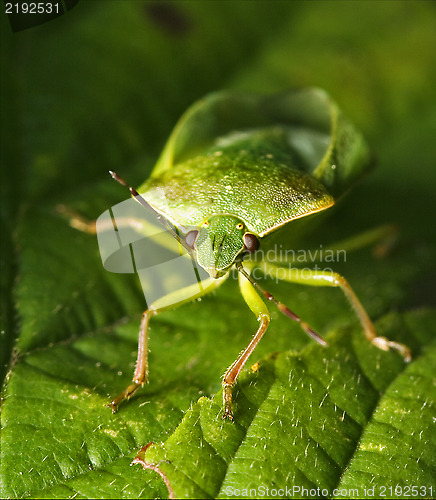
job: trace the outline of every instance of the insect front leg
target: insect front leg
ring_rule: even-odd
[[[270,320],[269,312],[265,304],[261,299],[258,293],[262,294],[265,298],[277,306],[278,309],[289,318],[299,323],[301,327],[309,336],[325,347],[328,343],[319,335],[305,322],[285,305],[274,298],[274,296],[260,286],[250,275],[240,262],[236,264],[239,274],[238,276],[241,293],[250,309],[256,316],[259,322],[259,328],[249,344],[236,360],[229,368],[225,374],[222,381],[223,391],[224,409],[223,418],[227,418],[233,421],[232,410],[232,389],[240,372],[251,354],[257,345],[268,327]]]
[[[115,230],[125,230],[130,229],[139,235],[145,236],[159,244],[163,247],[173,249],[175,245],[168,244],[168,238],[165,238],[166,234],[155,229],[163,229],[161,225],[149,217],[137,217],[129,215],[123,216],[117,216],[116,220],[110,217],[100,218],[98,228],[95,220],[88,219],[68,207],[60,204],[56,208],[56,212],[67,219],[71,227],[83,232],[94,235],[108,231],[112,232]]]
[[[346,279],[337,273],[328,271],[321,271],[304,269],[304,273],[301,269],[279,267],[269,263],[263,262],[261,266],[268,275],[291,282],[313,286],[334,287],[340,287],[355,311],[363,328],[365,335],[370,342],[379,348],[386,351],[393,349],[399,352],[407,363],[411,360],[411,354],[410,350],[406,345],[392,341],[384,337],[378,337],[372,322],[361,303],[350,286]]]
[[[232,407],[232,389],[243,367],[251,354],[261,339],[267,328],[270,321],[270,317],[268,309],[262,299],[261,299],[253,286],[243,275],[239,274],[238,279],[241,293],[245,301],[251,310],[256,316],[259,322],[259,326],[257,331],[248,345],[241,353],[232,365],[228,369],[224,375],[222,384],[223,390],[223,399],[224,409],[223,418],[233,420]]]
[[[196,299],[206,294],[215,289],[223,283],[228,276],[218,279],[208,278],[204,280],[172,292],[157,300],[143,313],[140,326],[138,340],[138,350],[136,366],[132,381],[126,388],[107,405],[115,413],[119,405],[122,401],[127,400],[142,386],[148,381],[148,328],[150,318],[167,310],[173,309],[183,304]]]
[[[55,209],[56,213],[67,219],[71,227],[72,227],[82,232],[95,235],[97,233],[96,224],[95,220],[89,220],[63,204],[58,204]]]
[[[127,400],[135,393],[137,389],[145,384],[148,378],[148,326],[150,317],[160,312],[159,309],[151,307],[143,313],[140,326],[138,340],[138,349],[136,366],[132,381],[126,388],[126,389],[111,401],[107,406],[111,408],[114,414],[117,410],[119,405],[122,401]]]

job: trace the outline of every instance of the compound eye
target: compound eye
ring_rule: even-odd
[[[259,248],[260,244],[259,240],[258,239],[254,234],[248,232],[244,234],[243,239],[244,244],[246,249],[249,253],[254,253]]]
[[[188,246],[193,249],[195,245],[199,232],[198,230],[190,230],[185,236],[185,241]]]

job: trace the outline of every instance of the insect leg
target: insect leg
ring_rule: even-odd
[[[138,340],[138,349],[136,366],[132,381],[126,388],[126,389],[111,401],[107,406],[111,408],[114,414],[117,410],[119,405],[123,400],[128,399],[135,393],[138,388],[146,383],[148,378],[148,325],[150,317],[161,311],[152,307],[143,312],[140,326]]]
[[[374,257],[379,258],[383,258],[387,256],[395,245],[398,238],[398,227],[392,225],[384,225],[375,227],[342,240],[334,244],[322,246],[322,253],[317,253],[318,248],[303,254],[298,253],[298,265],[318,261],[319,261],[323,252],[324,256],[327,252],[344,252],[347,254],[365,247],[373,246],[372,251]],[[283,258],[279,257],[272,262],[277,265],[289,265],[296,261],[295,256],[286,255]]]
[[[369,341],[381,349],[387,351],[391,349],[397,350],[403,357],[406,362],[411,361],[411,355],[410,350],[406,345],[388,340],[387,338],[378,336],[371,320],[346,279],[337,273],[329,271],[321,271],[304,269],[304,271],[296,268],[289,268],[279,267],[269,263],[263,262],[261,266],[265,272],[279,279],[283,279],[287,281],[314,286],[340,287],[355,311],[363,328],[365,335]]]
[[[126,388],[126,389],[113,399],[108,405],[115,414],[119,404],[124,400],[128,399],[135,393],[137,389],[145,384],[148,379],[148,326],[150,318],[166,310],[174,309],[178,306],[196,299],[206,294],[221,285],[228,276],[218,279],[208,278],[202,281],[175,291],[157,300],[143,313],[139,331],[138,342],[138,352],[136,366],[132,381]]]
[[[63,204],[56,205],[56,212],[66,218],[69,222],[70,226],[80,231],[95,235],[97,233],[96,224],[95,220],[89,220]]]
[[[329,245],[323,248],[323,252],[330,251],[344,251],[347,253],[369,246],[373,246],[372,252],[375,258],[382,258],[387,256],[395,245],[398,238],[398,229],[395,225],[391,224],[389,225],[381,225],[359,233],[347,238],[332,245]],[[300,256],[298,261],[301,262]]]
[[[268,300],[274,303],[279,310],[288,317],[293,320],[299,323],[304,332],[320,344],[327,347],[327,342],[294,312],[290,310],[287,306],[280,302],[275,299],[274,296],[260,286],[256,281],[252,279],[250,275],[246,272],[241,263],[237,264],[238,271]]]
[[[222,384],[223,390],[223,397],[224,409],[223,418],[233,420],[232,409],[232,389],[240,372],[251,354],[259,342],[266,330],[270,321],[270,317],[269,312],[265,304],[259,296],[251,283],[242,274],[238,274],[239,284],[242,296],[251,310],[256,316],[259,322],[259,328],[246,348],[241,353],[232,365],[228,369],[224,375]]]
[[[95,235],[99,232],[114,230],[114,224],[113,220],[109,218],[100,222],[98,229],[95,220],[88,219],[65,205],[59,204],[56,208],[56,212],[66,218],[69,222],[70,226],[82,232]],[[144,218],[130,217],[117,217],[116,222],[116,226],[118,229],[123,228],[130,228],[139,234],[143,234],[150,238],[154,237],[153,233],[157,233],[157,236],[153,239],[157,239],[158,234],[155,229],[161,226],[154,225]],[[151,232],[153,236],[148,236]]]

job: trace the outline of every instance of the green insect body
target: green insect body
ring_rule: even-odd
[[[269,129],[253,130],[218,139],[217,145],[203,154],[179,164],[157,176],[152,175],[151,179],[139,189],[146,200],[158,212],[178,226],[187,224],[204,228],[205,222],[210,222],[208,230],[210,241],[215,241],[219,234],[226,234],[225,242],[215,257],[220,261],[229,263],[225,268],[220,265],[216,269],[228,269],[243,249],[243,241],[237,246],[238,233],[230,230],[228,217],[232,216],[249,231],[260,238],[293,220],[325,209],[334,204],[334,200],[323,184],[306,172],[288,143],[287,136],[293,132],[282,127]],[[204,243],[204,233],[197,246],[198,262],[208,271],[214,269],[213,263],[205,264],[206,254],[212,255]]]
[[[298,219],[312,220],[314,215],[331,207],[372,165],[369,150],[362,136],[342,114],[326,93],[319,89],[310,88],[269,96],[261,96],[224,92],[212,94],[194,105],[178,123],[149,179],[136,191],[131,189],[132,194],[144,205],[148,206],[183,234],[184,244],[192,249],[192,256],[211,278],[204,286],[204,293],[216,288],[234,265],[239,270],[241,293],[258,320],[259,327],[253,340],[226,373],[223,380],[225,417],[232,419],[232,388],[241,369],[268,326],[269,313],[259,294],[276,304],[281,311],[299,323],[306,332],[321,343],[326,343],[305,322],[256,283],[242,263],[248,254],[255,262],[258,249],[265,249],[278,238],[288,242]],[[288,270],[285,280],[319,286],[340,286],[356,311],[368,339],[382,349],[397,348],[407,360],[411,355],[406,347],[376,336],[372,323],[345,279],[335,273],[317,272],[303,279],[295,270]],[[113,409],[146,381],[148,370],[146,342],[149,317],[168,308],[155,303],[149,306],[141,321],[138,362],[132,384],[111,403]],[[278,271],[273,265],[261,261],[264,268],[273,273]],[[113,174],[116,179],[125,184],[117,175]]]

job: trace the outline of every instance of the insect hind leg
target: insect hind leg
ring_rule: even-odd
[[[390,340],[385,337],[378,337],[373,324],[366,311],[349,284],[346,279],[339,274],[331,271],[323,271],[304,269],[304,272],[296,268],[286,268],[263,262],[261,268],[271,276],[291,282],[314,286],[331,287],[338,287],[342,290],[355,311],[358,318],[361,324],[365,335],[370,342],[382,350],[388,351],[391,349],[398,351],[408,363],[411,359],[411,354],[410,350],[406,345]]]

